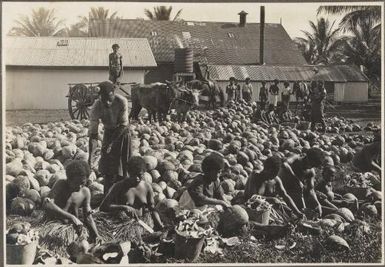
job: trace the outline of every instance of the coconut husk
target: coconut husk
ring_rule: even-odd
[[[80,238],[84,238],[87,239],[89,235],[88,230],[84,227],[80,230],[81,232],[79,237],[75,228],[72,224],[65,224],[60,221],[48,221],[39,228],[39,233],[40,237],[39,241],[39,245],[45,249],[49,250],[61,256],[65,257],[69,256],[66,250],[69,245]]]
[[[274,224],[277,225],[286,225],[291,219],[290,212],[285,204],[276,204],[272,206],[270,213],[270,217],[269,221]]]
[[[135,220],[123,212],[115,213],[98,212],[93,215],[93,217],[99,233],[105,242],[109,242],[110,241],[117,240],[121,242],[129,241],[140,242],[142,241],[142,235],[147,234],[141,225]],[[146,212],[140,219],[144,221],[148,225],[153,228],[154,224],[150,213]]]

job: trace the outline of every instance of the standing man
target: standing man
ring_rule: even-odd
[[[303,92],[301,86],[301,84],[297,81],[295,81],[293,85],[293,94],[295,95],[296,99],[296,110],[298,110],[298,106],[300,102],[300,101],[304,99]]]
[[[123,74],[123,69],[122,56],[119,52],[119,48],[120,48],[118,44],[113,44],[112,48],[113,52],[109,54],[109,79],[112,83],[117,84],[119,84]]]
[[[245,80],[245,83],[242,88],[242,96],[244,100],[248,103],[251,103],[252,97],[252,84],[250,83],[250,79],[248,76]]]
[[[88,134],[89,136],[89,163],[91,163],[91,156],[93,151],[94,143],[98,138],[98,132],[99,120],[104,124],[104,134],[101,151],[101,157],[99,163],[99,170],[104,178],[104,195],[106,195],[113,184],[127,175],[126,163],[131,156],[129,128],[128,113],[128,103],[127,99],[120,95],[114,93],[114,84],[108,81],[106,81],[99,84],[100,92],[100,98],[96,100],[92,108],[90,116],[90,122]]]
[[[266,103],[268,100],[268,91],[266,86],[266,82],[264,81],[262,81],[262,87],[260,88],[259,97],[261,108],[261,110],[265,110]]]
[[[282,111],[283,113],[288,111],[289,109],[290,98],[292,91],[291,93],[291,89],[289,85],[289,82],[285,81],[284,84],[284,88],[281,94],[282,100]]]
[[[269,91],[270,96],[269,103],[270,105],[271,103],[274,107],[275,108],[277,106],[279,90],[278,83],[280,82],[276,79],[275,78],[273,85],[270,86]]]
[[[310,83],[309,83],[305,81],[304,81],[302,82],[301,83],[301,88],[303,92],[303,99],[305,103],[308,102],[309,102],[309,97],[310,93],[309,86],[310,88]]]
[[[237,80],[235,80],[235,88],[236,86],[235,93],[235,101],[238,102],[243,99],[242,98],[241,86],[239,85]]]
[[[236,91],[235,79],[234,77],[230,77],[229,82],[230,84],[226,86],[226,93],[228,97],[228,101],[230,101],[234,100]]]
[[[321,123],[323,128],[321,129],[324,133],[326,129],[326,125],[324,121],[324,100],[326,96],[326,91],[324,87],[323,81],[319,81],[318,83],[314,81],[312,84],[310,99],[311,97],[311,131],[314,131],[317,123]]]

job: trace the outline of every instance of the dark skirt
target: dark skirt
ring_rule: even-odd
[[[106,150],[109,143],[110,144],[112,140],[113,135],[116,130],[114,129],[106,129],[104,133],[103,142],[100,161],[99,164],[99,170],[103,175],[110,176],[117,176],[124,177],[127,175],[126,164],[128,160],[131,156],[131,140],[128,127],[127,126],[123,133],[112,146],[109,154]]]
[[[323,103],[312,103],[311,110],[311,122],[318,123],[318,122],[320,123],[324,122],[324,107]]]
[[[289,107],[290,97],[290,95],[282,95],[282,99],[283,111],[287,111]]]
[[[246,102],[250,102],[251,100],[251,94],[248,92],[243,92],[243,98]]]

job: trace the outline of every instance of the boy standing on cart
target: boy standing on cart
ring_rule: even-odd
[[[109,79],[112,83],[117,84],[119,84],[123,74],[123,69],[122,56],[119,52],[119,48],[120,48],[118,44],[113,44],[112,48],[113,52],[109,54]]]

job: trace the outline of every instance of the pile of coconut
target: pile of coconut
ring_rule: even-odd
[[[344,170],[343,184],[350,186],[340,190],[354,187],[366,190],[364,196],[358,196],[353,192],[344,191],[345,197],[351,199],[360,198],[360,209],[354,214],[348,208],[341,208],[338,212],[315,222],[320,227],[342,225],[338,222],[350,223],[358,216],[362,218],[381,216],[381,198],[379,177],[372,174],[356,174],[351,171],[345,173],[346,168],[358,149],[372,141],[371,133],[353,133],[362,129],[357,125],[349,125],[340,119],[329,119],[333,123],[329,131],[341,133],[337,135],[321,134],[307,130],[301,130],[291,126],[268,126],[252,122],[253,108],[247,105],[240,105],[227,108],[221,108],[214,111],[193,111],[188,114],[186,122],[178,123],[168,120],[164,122],[151,124],[140,122],[133,122],[130,126],[133,154],[143,157],[146,163],[146,171],[143,177],[144,181],[151,184],[154,191],[157,208],[161,211],[179,205],[173,198],[177,190],[189,180],[194,178],[201,170],[201,161],[211,153],[218,153],[223,156],[229,168],[221,178],[226,197],[230,201],[242,193],[248,177],[253,171],[262,169],[264,160],[273,155],[277,155],[283,159],[296,154],[302,154],[311,147],[318,147],[325,152],[325,161]],[[6,173],[5,177],[7,214],[29,215],[35,210],[41,209],[41,200],[48,195],[54,183],[60,179],[66,179],[65,166],[73,159],[88,161],[88,120],[73,120],[71,121],[36,124],[27,123],[20,126],[7,127],[5,133]],[[92,208],[97,207],[103,195],[103,179],[97,170],[97,163],[99,158],[103,131],[102,125],[99,130],[99,141],[92,160],[93,171],[90,177],[89,187],[92,193]],[[238,228],[248,224],[249,220],[247,213],[242,207],[237,206],[226,212],[226,217],[222,223],[234,223],[233,227]],[[330,237],[328,242],[337,242],[338,238]],[[372,124],[366,130],[378,127]]]

